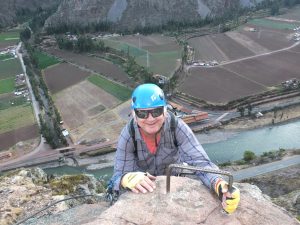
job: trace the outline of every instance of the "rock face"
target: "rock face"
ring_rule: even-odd
[[[222,15],[225,9],[234,6],[239,5],[240,0],[174,0],[142,0],[144,1],[136,0],[64,0],[58,9],[56,13],[51,16],[45,23],[45,27],[54,27],[61,24],[84,25],[90,23],[109,22],[113,23],[116,28],[120,30],[131,30],[137,27],[154,26],[160,26],[166,24],[170,21],[174,21],[189,22],[196,21],[207,16]],[[243,6],[247,6],[252,4],[253,0],[243,1]]]
[[[80,174],[81,175],[70,175],[48,179],[47,175],[41,168],[35,168],[31,169],[26,169],[13,171],[0,177],[0,225],[7,225],[12,224],[34,214],[39,210],[50,204],[67,198],[71,195],[73,196],[84,195],[95,195],[92,197],[81,198],[75,199],[71,199],[67,201],[63,201],[40,213],[39,213],[38,217],[47,214],[56,214],[62,211],[67,210],[72,207],[88,203],[90,204],[98,202],[98,194],[104,191],[103,185],[92,176]],[[32,224],[41,224],[35,222]]]
[[[255,225],[259,224],[268,225],[295,225],[299,224],[296,220],[288,215],[287,212],[272,203],[268,198],[264,197],[259,189],[255,186],[248,184],[237,184],[241,192],[241,201],[237,210],[234,214],[230,215],[223,213],[219,200],[205,187],[197,181],[188,178],[176,177],[171,177],[171,192],[166,195],[165,184],[165,177],[159,177],[157,181],[157,188],[155,192],[150,194],[139,194],[127,193],[123,194],[115,204],[104,212],[93,222],[86,223],[86,225],[94,225],[98,224],[105,225],[112,225],[139,224],[184,225],[202,224],[213,225],[221,225],[225,224],[236,225]]]

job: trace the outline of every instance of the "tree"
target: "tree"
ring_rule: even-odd
[[[256,156],[254,152],[248,150],[244,152],[244,156],[243,159],[247,162],[248,162],[256,158]]]
[[[251,116],[253,107],[251,106],[253,105],[249,104],[247,106],[248,112],[248,116]]]
[[[31,37],[31,32],[29,28],[27,26],[25,29],[20,32],[20,37],[21,41],[25,42],[28,41]]]
[[[240,112],[241,117],[243,117],[245,112],[245,108],[241,106],[236,109]]]
[[[272,4],[271,9],[271,15],[278,15],[279,13],[279,3],[276,1]]]

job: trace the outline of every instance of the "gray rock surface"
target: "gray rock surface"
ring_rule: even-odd
[[[241,201],[237,210],[234,214],[230,215],[223,213],[219,200],[203,185],[199,185],[198,181],[187,178],[179,177],[172,177],[171,182],[171,192],[166,195],[165,184],[165,177],[159,177],[157,181],[157,188],[155,192],[150,194],[135,194],[130,192],[123,194],[117,202],[111,207],[105,211],[93,222],[86,223],[86,225],[97,225],[95,224],[108,225],[145,224],[149,225],[153,224],[168,225],[191,225],[195,224],[220,225],[226,224],[235,225],[255,225],[259,224],[266,225],[295,225],[299,224],[296,220],[288,215],[286,211],[273,204],[267,197],[263,196],[260,190],[255,186],[248,184],[235,184],[241,189]]]

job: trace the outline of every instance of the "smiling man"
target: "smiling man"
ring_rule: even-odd
[[[163,92],[156,84],[141,84],[133,91],[132,98],[132,115],[133,119],[124,127],[119,137],[115,159],[114,174],[110,182],[111,189],[118,192],[121,190],[130,190],[135,193],[145,193],[152,192],[156,189],[155,176],[164,175],[169,165],[175,163],[185,163],[189,165],[212,169],[219,169],[216,165],[212,163],[201,145],[187,124],[182,120],[167,111],[166,100]],[[227,182],[223,178],[218,175],[210,173],[197,172],[197,178],[217,194],[222,203],[224,210],[228,213],[233,213],[237,208],[240,198],[239,190],[235,187],[229,192]]]

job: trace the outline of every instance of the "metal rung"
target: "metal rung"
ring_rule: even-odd
[[[230,190],[232,189],[233,181],[233,176],[230,172],[226,171],[210,169],[199,167],[185,165],[179,164],[170,164],[168,168],[167,169],[167,179],[166,190],[168,194],[170,191],[170,180],[172,169],[177,168],[189,170],[210,173],[218,174],[228,176],[229,179],[228,184],[228,190]]]

